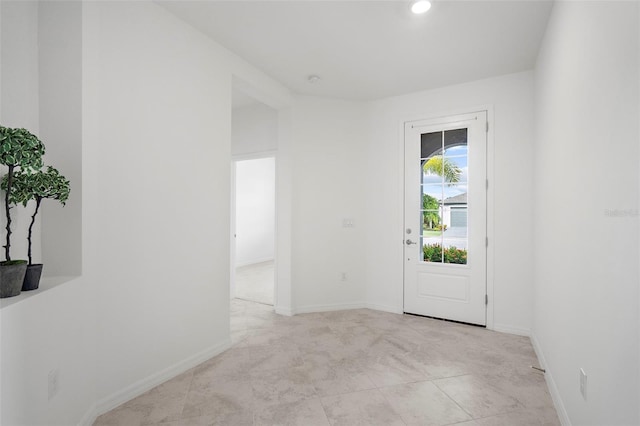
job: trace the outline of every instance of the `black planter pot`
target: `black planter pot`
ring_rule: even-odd
[[[5,298],[17,296],[20,294],[27,268],[27,262],[22,263],[13,264],[0,264],[0,298]]]
[[[43,267],[43,264],[31,264],[33,265],[28,265],[22,286],[22,291],[27,291],[34,290],[38,289]]]

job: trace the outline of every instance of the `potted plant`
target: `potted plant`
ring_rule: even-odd
[[[35,200],[36,204],[28,230],[28,264],[22,287],[22,291],[34,290],[38,288],[43,266],[42,264],[34,264],[32,257],[32,235],[34,223],[43,199],[52,199],[57,200],[64,206],[69,196],[70,190],[70,182],[53,167],[48,166],[46,172],[39,170],[35,171],[31,170],[21,170],[14,173],[11,191],[9,191],[9,202],[12,204],[22,204],[25,208],[30,200]],[[7,190],[8,182],[8,177],[5,175],[0,186],[2,189]]]
[[[9,167],[6,176],[5,210],[6,220],[6,242],[4,246],[5,252],[5,261],[0,262],[0,298],[16,296],[20,294],[27,267],[27,260],[12,260],[10,255],[11,239],[11,216],[9,199],[13,183],[13,176],[17,168],[29,168],[40,169],[42,165],[42,156],[45,150],[44,144],[34,135],[25,129],[17,129],[0,126],[0,164]]]

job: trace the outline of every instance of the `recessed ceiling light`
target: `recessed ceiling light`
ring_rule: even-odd
[[[411,3],[411,11],[415,14],[422,14],[428,11],[431,7],[431,2],[427,0],[416,0]]]
[[[320,77],[316,75],[312,75],[308,76],[308,83],[313,84],[317,83],[320,79]]]

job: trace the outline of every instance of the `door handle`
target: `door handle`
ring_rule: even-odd
[[[417,242],[414,242],[409,239],[408,239],[404,242],[408,245],[417,244]]]

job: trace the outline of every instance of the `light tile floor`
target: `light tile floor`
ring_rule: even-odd
[[[276,316],[271,307],[235,299],[231,304],[233,348],[107,413],[97,419],[96,426],[115,425],[201,426],[210,425],[346,425],[439,425],[482,426],[560,425],[541,372],[529,368],[538,362],[528,338],[494,332],[475,327],[405,315],[399,315],[363,309],[298,315],[291,317]]]
[[[274,261],[269,261],[238,267],[236,268],[235,281],[236,286],[235,293],[235,297],[241,299],[266,304],[273,305],[274,301]]]

